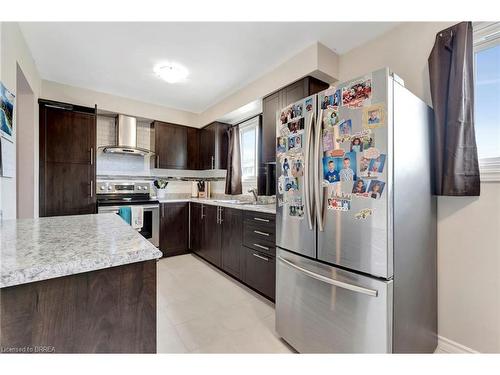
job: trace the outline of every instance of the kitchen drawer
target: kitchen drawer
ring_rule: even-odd
[[[266,252],[275,255],[275,233],[274,228],[271,230],[267,228],[260,225],[248,224],[248,223],[244,225],[243,242],[244,245],[253,249]]]
[[[261,226],[270,230],[275,231],[275,214],[270,214],[252,211],[245,211],[244,216],[244,221],[245,225],[248,224],[255,224]]]
[[[275,297],[275,282],[276,278],[275,261],[275,257],[265,253],[251,249],[243,248],[245,255],[245,275],[244,280],[246,284],[253,288],[274,301]]]

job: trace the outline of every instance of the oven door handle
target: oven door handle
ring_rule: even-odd
[[[114,205],[116,206],[99,206],[98,209],[98,213],[100,209],[102,212],[109,211],[118,211],[120,207],[122,207],[131,206],[129,205],[123,204],[125,205],[118,205],[120,206]],[[159,205],[135,205],[141,207],[145,210],[150,210],[159,209]]]

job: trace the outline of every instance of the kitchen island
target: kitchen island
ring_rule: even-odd
[[[3,221],[1,225],[1,274],[0,281],[1,329],[0,346],[2,352],[113,353],[156,353],[156,261],[162,253],[115,214],[98,214]]]

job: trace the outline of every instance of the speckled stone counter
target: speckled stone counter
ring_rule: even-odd
[[[1,244],[0,249],[1,271],[0,287],[2,288],[65,276],[160,258],[162,253],[114,213],[105,214],[52,217],[34,219],[6,220],[0,226]]]
[[[166,198],[168,199],[159,199],[160,204],[161,203],[190,202],[221,206],[224,207],[252,211],[274,214],[276,214],[276,203],[268,204],[261,204],[257,205],[251,204],[239,204],[231,203],[231,200],[217,199],[190,198],[184,198],[172,199]]]

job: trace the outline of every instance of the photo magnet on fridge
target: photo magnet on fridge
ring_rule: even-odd
[[[326,109],[331,108],[337,110],[341,103],[341,93],[340,89],[336,89],[331,95],[326,95],[324,96],[322,101],[321,102],[321,109],[325,110]],[[327,93],[331,93],[331,90],[328,90]]]
[[[296,178],[292,177],[285,177],[284,184],[284,190],[285,192],[294,191],[298,191],[299,189],[298,181]]]
[[[378,180],[372,180],[368,188],[368,193],[370,198],[376,199],[380,198],[382,193],[385,186],[385,182]]]
[[[324,156],[329,157],[340,158],[344,156],[345,155],[345,151],[342,149],[332,149],[334,150],[326,151],[324,154]]]
[[[329,129],[335,126],[339,123],[339,117],[338,110],[337,110],[330,108],[323,111],[323,128],[325,129]]]
[[[363,127],[372,129],[381,127],[381,126],[385,125],[385,113],[383,104],[377,104],[364,108],[363,115],[362,124],[363,122]]]
[[[339,128],[339,135],[342,136],[349,136],[351,135],[352,127],[352,121],[349,119],[341,122],[340,121]]]
[[[280,114],[280,120],[281,124],[286,124],[286,123],[291,121],[294,119],[302,116],[302,104],[298,103],[300,104],[294,104],[284,109]]]
[[[289,177],[290,171],[291,162],[289,157],[286,156],[282,159],[281,164],[283,175],[283,176],[288,177]]]
[[[334,198],[328,198],[328,202],[327,209],[331,210],[346,211],[347,211],[351,209],[351,202],[350,200]]]
[[[353,184],[352,193],[357,196],[364,197],[368,197],[367,189],[368,189],[369,182],[366,181],[362,179],[357,179]]]
[[[365,78],[365,79],[357,81],[348,86],[342,88],[342,106],[345,106],[353,108],[358,108],[364,105],[368,105],[372,94],[372,83],[371,78]]]
[[[334,136],[332,131],[328,130],[323,130],[323,150],[326,151],[324,152],[329,151],[335,148],[334,141]]]
[[[386,154],[380,154],[377,158],[373,159],[371,159],[369,166],[369,171],[372,173],[382,173],[385,165],[386,158]]]
[[[278,155],[282,154],[287,152],[288,148],[288,138],[286,137],[278,137],[277,140],[277,148],[276,150]]]
[[[305,103],[306,111],[309,112],[313,109],[313,99],[311,98],[307,99],[306,98]]]
[[[302,205],[292,205],[292,203],[289,207],[289,216],[297,218],[303,218],[304,214],[304,206]]]
[[[304,125],[305,123],[304,118],[299,118],[299,119],[292,121],[287,124],[287,127],[289,131],[289,134],[295,134],[303,130],[304,130]]]
[[[323,185],[326,186],[329,184],[340,182],[340,177],[339,173],[341,161],[343,159],[334,157],[327,156],[323,158]]]
[[[299,177],[303,176],[304,170],[304,162],[301,154],[299,156],[295,158],[292,160],[292,164],[291,173],[293,177]]]
[[[342,167],[339,172],[340,181],[352,181],[356,180],[357,174],[356,176],[357,167],[356,152],[349,152],[345,153],[343,158],[341,158],[342,162]]]
[[[288,150],[291,151],[296,151],[301,149],[302,147],[302,134],[296,134],[298,135],[293,135],[288,138]]]

